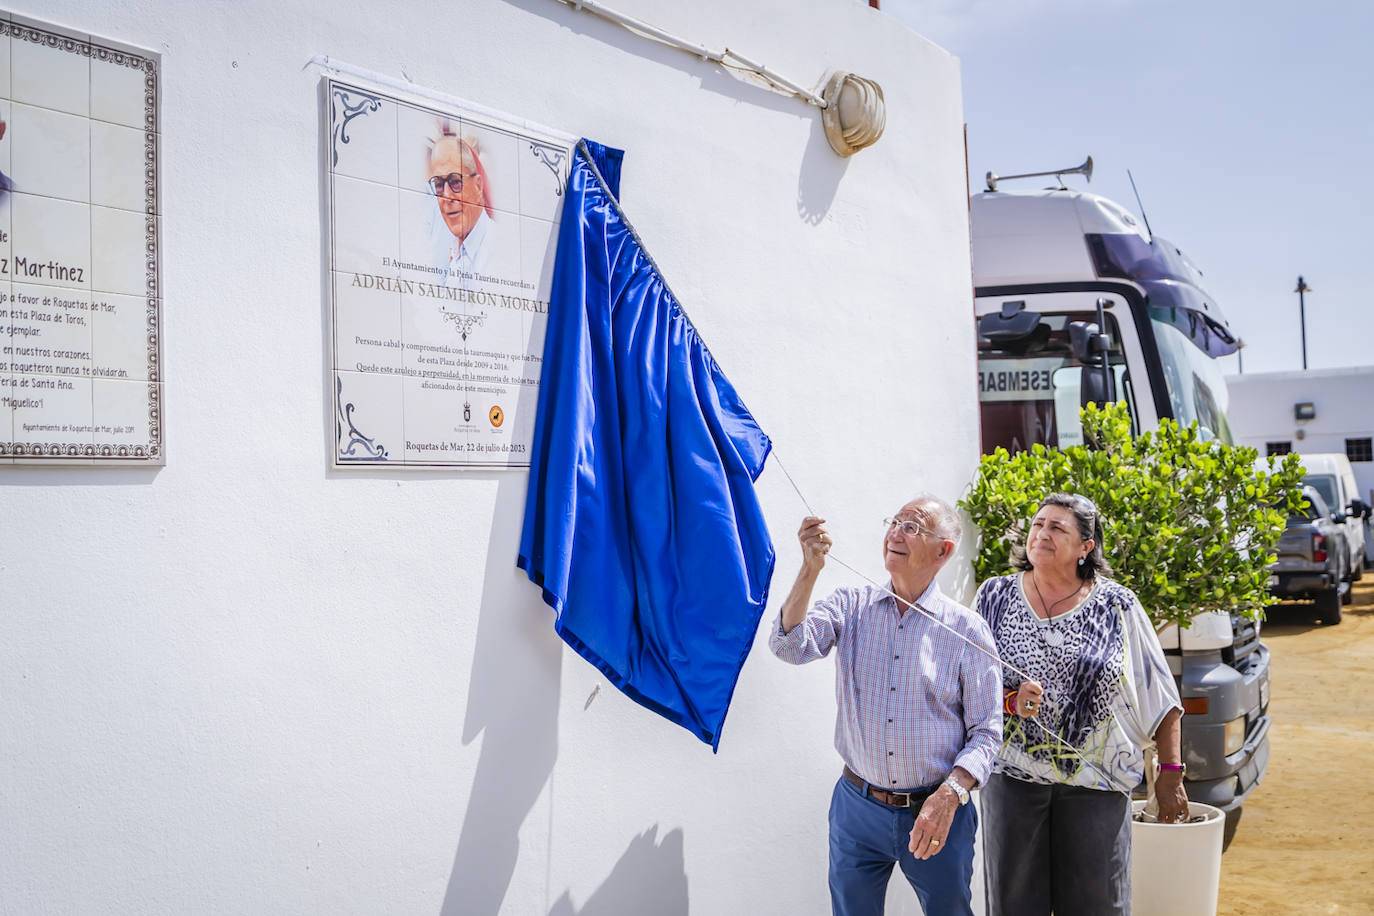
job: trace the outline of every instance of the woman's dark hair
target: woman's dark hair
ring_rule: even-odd
[[[1081,579],[1088,580],[1101,576],[1110,576],[1112,572],[1103,552],[1103,530],[1100,513],[1092,501],[1080,495],[1065,493],[1054,493],[1045,497],[1037,508],[1036,514],[1046,506],[1056,506],[1068,509],[1074,514],[1080,536],[1084,540],[1093,540],[1094,547],[1077,568],[1077,574]],[[1024,571],[1032,569],[1033,565],[1028,558],[1024,544],[1016,544],[1010,550],[1010,563],[1013,568]]]

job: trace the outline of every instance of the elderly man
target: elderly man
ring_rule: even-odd
[[[892,866],[898,863],[927,914],[971,914],[971,880],[976,811],[968,802],[970,790],[986,779],[1001,741],[1001,671],[990,630],[980,617],[942,594],[934,577],[954,552],[962,529],[954,508],[932,496],[920,496],[905,505],[887,522],[883,550],[891,591],[875,587],[841,588],[811,607],[811,594],[831,543],[822,518],[804,518],[799,531],[804,561],[771,637],[773,654],[794,665],[810,662],[837,650],[835,746],[845,765],[833,791],[829,813],[829,884],[834,914],[881,914]]]
[[[487,255],[484,244],[490,231],[493,213],[486,173],[472,143],[452,133],[442,132],[430,144],[427,156],[428,184],[435,197],[439,213],[451,237],[441,244],[438,267],[443,268],[446,285],[457,285],[485,266]]]

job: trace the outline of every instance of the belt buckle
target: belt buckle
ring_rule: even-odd
[[[889,796],[892,800],[891,805],[901,808],[910,808],[915,807],[913,793],[889,793]]]

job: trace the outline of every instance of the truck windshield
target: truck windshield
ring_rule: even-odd
[[[1228,444],[1234,444],[1226,417],[1228,397],[1223,375],[1216,361],[1196,347],[1183,332],[1173,324],[1152,317],[1151,322],[1158,346],[1168,399],[1175,419],[1184,427],[1196,420],[1201,435],[1206,439],[1217,438]]]
[[[1083,441],[1079,416],[1083,363],[1075,359],[1069,342],[1067,314],[1043,314],[1042,319],[1043,333],[1013,348],[1001,349],[984,340],[979,343],[978,363],[983,452],[990,453],[1000,446],[1014,453],[1040,443],[1048,447],[1067,447]],[[1108,356],[1118,398],[1133,404],[1129,377],[1119,345],[1120,338],[1113,315],[1106,316],[1113,347]]]

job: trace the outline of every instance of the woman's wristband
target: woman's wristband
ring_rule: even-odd
[[[1004,690],[1004,696],[1003,713],[1009,715],[1017,715],[1016,704],[1016,698],[1019,691],[1014,688],[1009,690]]]
[[[1182,763],[1176,764],[1158,764],[1158,770],[1163,771],[1172,771],[1180,773],[1180,775],[1186,775],[1186,764]]]

